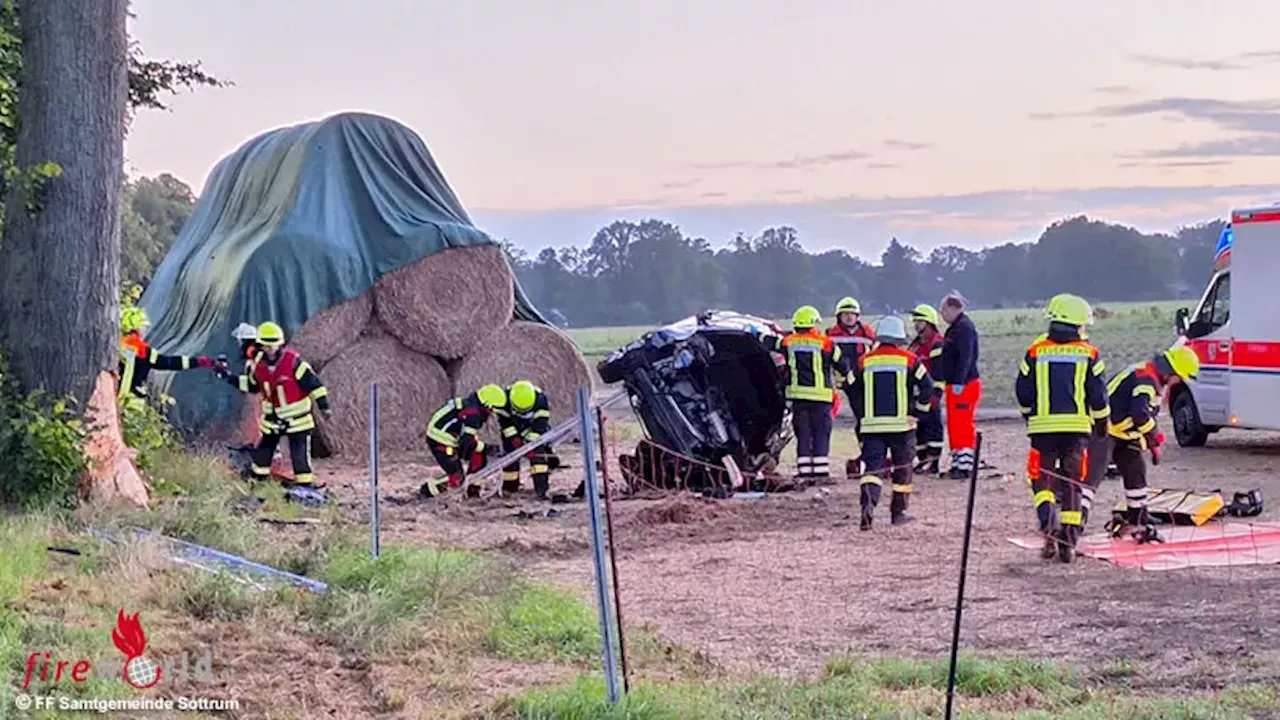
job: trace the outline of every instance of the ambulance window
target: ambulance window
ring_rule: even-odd
[[[1229,320],[1230,306],[1230,274],[1224,274],[1219,279],[1196,319],[1195,325],[1201,334],[1205,334],[1226,324]]]

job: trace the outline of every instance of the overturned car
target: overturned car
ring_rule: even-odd
[[[783,334],[777,324],[761,318],[728,311],[708,311],[650,332],[618,350],[599,364],[598,371],[605,384],[623,383],[647,436],[632,454],[620,456],[620,467],[633,490],[644,486],[712,492],[729,491],[739,482],[751,483],[771,471],[790,436],[781,357],[769,351],[758,339],[759,334]]]

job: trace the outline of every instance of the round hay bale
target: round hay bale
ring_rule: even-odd
[[[426,451],[424,435],[430,415],[451,396],[451,384],[443,367],[436,359],[414,352],[389,335],[369,333],[329,362],[320,376],[328,389],[333,412],[332,419],[320,419],[320,434],[330,453],[341,457],[362,458],[368,456],[368,399],[370,382],[378,383],[379,413],[379,447],[381,451]]]
[[[355,298],[330,307],[310,318],[288,342],[316,368],[321,368],[340,353],[359,335],[369,322],[373,314],[373,297],[370,291]]]
[[[511,319],[514,309],[514,281],[509,264],[501,248],[497,244],[473,247],[445,249],[379,278],[374,287],[376,313],[383,325],[405,345],[421,353],[449,360],[465,358],[478,344]]]
[[[588,365],[577,347],[569,337],[555,328],[530,322],[514,321],[481,342],[471,354],[449,367],[455,396],[467,394],[488,383],[507,384],[523,379],[531,380],[546,392],[551,405],[553,426],[575,415],[577,389],[582,386],[591,387],[591,375]],[[488,442],[496,442],[498,435],[496,422],[489,422],[481,436]]]

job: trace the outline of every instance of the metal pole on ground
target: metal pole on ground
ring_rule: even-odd
[[[615,646],[609,599],[608,580],[605,563],[605,551],[599,497],[599,486],[595,455],[596,447],[593,436],[594,425],[589,400],[589,389],[584,386],[579,388],[577,395],[577,416],[579,423],[579,436],[582,446],[585,492],[588,503],[592,536],[592,545],[598,606],[600,617],[605,676],[610,704],[616,704],[619,699],[617,672],[614,651]]]
[[[371,548],[372,558],[377,559],[380,555],[380,512],[379,489],[379,471],[378,452],[379,448],[378,427],[378,400],[377,383],[371,383],[369,387],[369,416],[368,420],[369,434],[369,476],[370,498]]]
[[[611,484],[608,470],[609,458],[605,432],[605,418],[602,406],[597,406],[596,411],[599,439],[601,479],[604,487],[606,529],[608,536],[608,548],[612,581],[614,607],[617,624],[618,644],[620,658],[623,689],[624,694],[629,694],[629,671],[625,638],[625,626],[620,596],[620,583],[617,566],[612,524],[611,495]]]
[[[957,674],[958,652],[967,569],[971,540],[971,532],[979,467],[981,460],[982,434],[978,432],[976,438],[973,465],[970,475],[959,577],[951,646],[944,718],[952,720]]]

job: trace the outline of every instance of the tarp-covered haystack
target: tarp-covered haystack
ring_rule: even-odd
[[[432,411],[449,397],[488,382],[505,383],[528,377],[550,392],[555,422],[572,415],[575,388],[591,381],[587,366],[569,338],[551,328],[522,292],[499,245],[474,226],[420,138],[411,129],[384,117],[354,113],[269,132],[254,138],[214,167],[196,209],[140,301],[154,323],[147,339],[163,353],[229,355],[233,367],[239,367],[232,329],[242,322],[277,321],[330,389],[335,416],[320,427],[325,446],[342,455],[361,455],[367,450],[368,383],[379,382],[381,446],[389,450],[422,450],[424,426]],[[173,420],[186,430],[227,438],[255,425],[247,417],[257,406],[206,372],[160,373],[156,383],[177,400]]]

